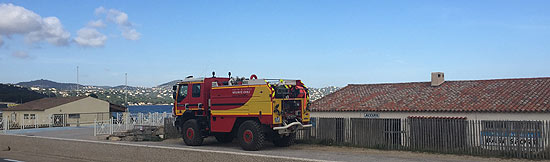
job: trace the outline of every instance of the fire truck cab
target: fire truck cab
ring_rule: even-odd
[[[204,137],[213,136],[220,142],[231,142],[236,138],[244,150],[258,150],[262,148],[265,141],[271,141],[277,146],[289,146],[294,142],[297,130],[303,128],[310,127],[309,96],[307,88],[300,80],[272,79],[259,79],[254,74],[250,78],[226,77],[218,77],[203,78],[197,78],[189,77],[173,86],[173,94],[174,102],[173,113],[176,117],[175,124],[182,134],[185,144],[193,146],[202,145]]]

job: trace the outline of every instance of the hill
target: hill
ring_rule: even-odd
[[[32,87],[49,88],[54,88],[60,90],[69,90],[76,89],[77,85],[80,87],[82,87],[82,85],[80,85],[73,83],[60,83],[48,80],[42,79],[38,80],[37,80],[26,82],[21,82],[16,84],[21,86],[28,87]]]
[[[332,93],[340,89],[340,87],[330,86],[322,88],[309,88],[310,96],[311,101],[314,101]]]
[[[138,90],[141,88],[136,87],[121,85],[118,86],[106,88],[103,89],[112,89],[127,90]]]
[[[177,83],[183,81],[181,80],[176,80],[172,81],[159,85],[153,88],[160,88],[170,90],[173,88],[171,87],[177,84]]]
[[[58,90],[75,90],[77,86],[77,84],[80,89],[119,89],[136,90],[140,88],[129,86],[120,85],[115,87],[105,86],[84,85],[83,85],[72,83],[61,83],[49,80],[41,79],[40,80],[36,80],[27,82],[22,82],[15,84],[25,87],[37,87],[46,89],[53,88],[57,89]]]
[[[23,87],[15,86],[17,85],[0,84],[0,102],[4,102],[25,103],[26,102],[47,97],[48,95],[40,93],[33,91]],[[51,94],[50,93],[49,97],[55,97],[55,95]]]

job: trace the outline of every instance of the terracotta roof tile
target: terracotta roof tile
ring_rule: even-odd
[[[458,81],[446,81],[441,85],[436,87],[432,87],[429,82],[395,83],[383,84],[351,84],[312,103],[312,111],[420,111],[483,112],[550,112],[550,77],[543,78],[530,78],[508,79],[484,80]]]

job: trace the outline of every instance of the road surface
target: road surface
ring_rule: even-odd
[[[518,159],[506,159],[436,154],[418,153],[403,151],[384,151],[371,149],[344,147],[325,146],[300,144],[285,148],[276,147],[269,143],[261,151],[243,151],[236,142],[223,144],[219,143],[213,138],[207,138],[203,146],[185,146],[181,139],[171,139],[160,142],[128,142],[103,140],[104,137],[94,137],[92,128],[78,128],[76,129],[68,129],[48,131],[21,132],[11,136],[0,135],[0,147],[11,145],[11,151],[0,151],[0,158],[4,158],[25,161],[183,161],[272,161],[369,161],[392,162],[434,162],[438,161],[449,162],[469,162],[518,161]],[[26,145],[34,145],[38,148],[33,148]]]

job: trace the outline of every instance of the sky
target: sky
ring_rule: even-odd
[[[212,70],[219,76],[226,76],[230,70],[233,75],[247,77],[254,73],[260,78],[277,78],[300,79],[310,87],[343,86],[350,84],[389,83],[429,81],[431,72],[444,72],[447,80],[467,80],[534,77],[550,77],[550,1],[509,1],[505,0],[463,1],[369,1],[278,0],[222,1],[69,1],[54,0],[48,1],[10,1],[0,0],[0,83],[13,83],[42,79],[73,83],[77,82],[77,65],[79,69],[79,83],[87,85],[102,85],[113,86],[125,84],[124,73],[128,74],[128,85],[150,87],[191,75],[196,77],[211,76]]]

